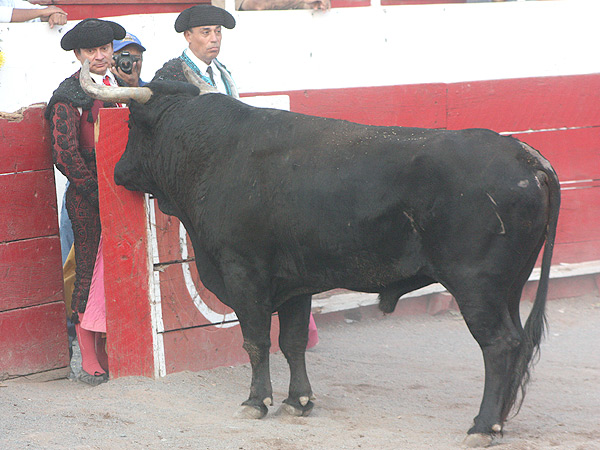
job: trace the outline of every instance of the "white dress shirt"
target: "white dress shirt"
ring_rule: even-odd
[[[93,81],[98,84],[103,84],[103,80],[105,76],[109,76],[110,85],[113,86],[118,86],[118,84],[114,75],[110,70],[107,70],[105,74],[101,75],[100,75],[90,72],[90,75]]]
[[[206,63],[195,56],[192,51],[188,48],[184,50],[186,54],[190,59],[198,68],[202,73],[205,76],[210,79],[210,77],[207,72],[207,68],[210,67]],[[215,64],[211,63],[210,66],[212,67],[214,82],[215,80],[216,87],[220,92],[227,95],[227,90],[224,83],[222,79],[221,71],[217,68]]]
[[[103,80],[105,76],[109,76],[110,85],[113,86],[118,86],[118,84],[115,78],[113,73],[109,70],[107,70],[107,71],[104,75],[100,75],[90,72],[90,75],[93,81],[97,84],[104,84]],[[83,114],[83,109],[81,107],[77,107],[78,110],[81,116],[82,112]],[[123,106],[122,104],[118,104],[118,106]]]
[[[11,22],[13,11],[13,9],[41,9],[47,6],[35,5],[23,0],[0,0],[0,23],[7,23]],[[40,20],[38,17],[37,19],[33,19],[27,22],[39,22]]]

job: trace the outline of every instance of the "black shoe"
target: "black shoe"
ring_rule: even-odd
[[[78,377],[78,380],[92,386],[96,386],[103,383],[107,382],[109,378],[107,373],[100,374],[96,372],[94,375],[92,375],[82,370]]]

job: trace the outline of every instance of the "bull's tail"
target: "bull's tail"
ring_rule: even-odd
[[[543,160],[543,167],[538,173],[541,184],[546,186],[548,197],[548,217],[545,236],[545,244],[543,253],[539,283],[534,303],[524,327],[523,338],[516,360],[514,375],[511,384],[509,394],[505,402],[501,419],[505,420],[513,408],[515,416],[519,411],[526,393],[526,387],[530,379],[531,369],[539,358],[540,347],[547,325],[545,310],[549,281],[551,262],[555,241],[560,205],[560,185],[557,175],[547,161],[543,159],[539,153],[528,146],[524,145],[527,149],[535,152],[536,156]]]

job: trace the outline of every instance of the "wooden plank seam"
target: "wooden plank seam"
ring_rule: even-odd
[[[151,295],[151,320],[153,328],[152,332],[153,338],[154,367],[155,377],[163,377],[167,375],[165,352],[163,335],[164,331],[164,324],[162,316],[162,306],[160,282],[160,272],[157,270],[150,270],[151,277],[150,284],[152,290]],[[154,201],[147,193],[145,199],[147,215],[148,215],[148,234],[150,243],[149,254],[149,259],[153,264],[155,268],[159,262],[158,243],[156,229],[156,215],[154,205]]]

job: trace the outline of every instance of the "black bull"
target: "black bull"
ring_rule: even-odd
[[[146,104],[131,103],[130,130],[127,148],[115,168],[116,184],[155,195],[162,211],[180,218],[191,238],[202,283],[237,313],[252,366],[251,392],[242,409],[248,416],[263,417],[272,401],[269,360],[271,314],[276,311],[280,321],[279,345],[289,364],[291,377],[284,409],[293,414],[308,414],[312,408],[312,392],[304,362],[312,294],[338,287],[379,294],[381,311],[392,312],[402,295],[435,282],[441,283],[455,298],[471,333],[482,349],[485,365],[485,388],[480,410],[469,433],[471,441],[487,443],[503,424],[529,378],[529,371],[544,332],[546,295],[560,200],[558,177],[548,162],[535,150],[513,138],[482,129],[456,131],[369,126],[269,109],[257,109],[220,94],[199,95],[192,85],[150,84],[153,96]],[[519,315],[520,296],[545,240],[541,277],[533,309],[523,328]]]

